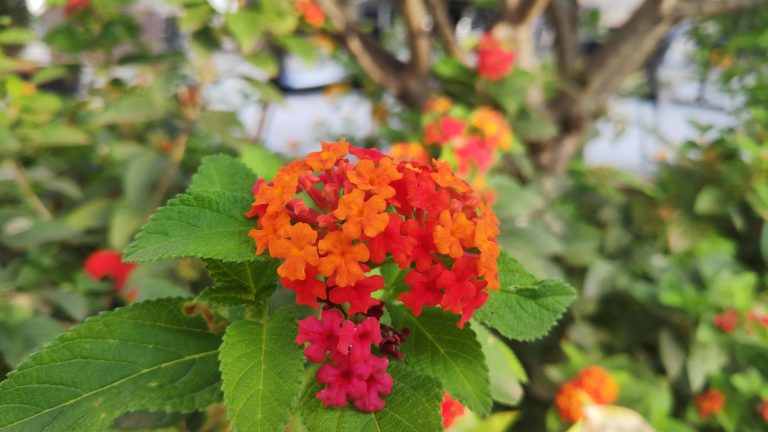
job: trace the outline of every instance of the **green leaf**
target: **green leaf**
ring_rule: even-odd
[[[167,205],[159,210],[142,229],[125,252],[125,259],[140,262],[145,262],[170,258],[193,257],[216,259],[227,261],[251,261],[256,253],[253,242],[248,236],[248,232],[256,223],[245,216],[253,200],[250,190],[257,177],[240,162],[228,156],[218,155],[205,158],[200,169],[193,179],[188,193],[180,195],[169,201]]]
[[[304,356],[301,348],[294,342],[298,329],[295,313],[290,308],[283,308],[273,315],[265,325],[250,321],[239,321],[229,326],[225,335],[220,354],[224,399],[228,408],[227,413],[236,431],[282,431],[288,420],[293,403],[299,395],[304,371]]]
[[[266,148],[260,145],[249,145],[242,150],[241,157],[242,162],[258,174],[259,177],[268,181],[272,179],[279,169],[283,166],[283,162],[277,154],[273,153]]]
[[[228,261],[239,261],[252,259],[256,253],[253,241],[248,236],[248,231],[254,227],[254,222],[243,215],[250,206],[251,199],[229,195],[205,193],[192,194],[182,194],[169,201],[168,205],[160,209],[141,230],[125,252],[125,259],[129,261],[146,262],[171,258],[192,257],[218,259]]]
[[[304,62],[309,63],[316,61],[318,48],[307,38],[302,36],[284,36],[277,39],[278,43],[291,53],[301,58]]]
[[[526,383],[528,379],[526,372],[514,352],[499,338],[494,335],[481,325],[475,325],[474,329],[483,351],[490,374],[493,378],[490,382],[492,399],[508,406],[515,406],[523,396],[523,389],[521,383]]]
[[[191,6],[184,9],[184,13],[179,17],[178,22],[179,28],[185,33],[192,33],[206,26],[215,14],[215,10],[208,4],[201,4],[199,5]]]
[[[389,307],[393,325],[398,328],[405,327],[410,330],[407,341],[402,347],[406,362],[417,371],[434,377],[442,381],[446,391],[459,400],[470,409],[482,415],[488,413],[492,405],[488,372],[481,346],[469,325],[462,329],[457,328],[458,316],[431,308],[425,309],[419,317],[414,316],[403,308]]]
[[[7,364],[13,367],[17,365],[23,360],[32,352],[38,349],[45,343],[57,336],[64,330],[63,326],[57,321],[46,316],[39,315],[17,323],[10,323],[0,322],[0,358],[3,358]]]
[[[667,329],[662,329],[659,335],[659,353],[661,362],[664,367],[667,377],[672,381],[676,380],[682,371],[684,365],[686,353],[683,345],[673,333]]]
[[[160,432],[172,430],[178,430],[175,426],[190,416],[186,413],[169,412],[158,412],[143,411],[139,412],[134,412],[125,414],[115,420],[112,431],[117,431],[134,430],[143,431],[152,430],[156,432]],[[162,428],[173,428],[171,429],[161,429]]]
[[[17,129],[17,137],[31,147],[42,147],[46,148],[53,147],[64,147],[89,145],[91,142],[90,136],[85,132],[77,127],[66,125],[53,123],[35,127],[25,127]]]
[[[0,431],[80,431],[103,430],[109,427],[115,418],[128,411],[157,410],[189,412],[201,409],[220,400],[217,354],[221,338],[210,331],[202,318],[186,316],[182,310],[186,299],[166,299],[134,305],[99,315],[63,334],[27,360],[0,385]]]
[[[251,10],[245,10],[225,15],[225,21],[227,28],[232,34],[240,46],[241,52],[247,53],[253,50],[265,30],[262,25],[257,25],[261,20],[261,16],[258,12]]]
[[[391,362],[388,369],[394,383],[392,391],[385,399],[385,408],[375,413],[362,413],[351,407],[341,408],[325,408],[315,395],[322,387],[313,377],[306,388],[301,401],[303,423],[311,432],[365,432],[370,431],[425,432],[442,430],[439,404],[442,399],[439,382],[430,377],[419,374],[399,362]]]
[[[105,108],[94,116],[93,121],[93,126],[98,128],[110,125],[131,125],[147,123],[161,119],[165,114],[169,105],[167,96],[164,89],[158,85],[154,85],[146,90],[133,93],[125,93],[110,101]],[[165,80],[157,80],[161,82]]]
[[[523,288],[511,289],[503,285],[499,290],[491,291],[487,303],[474,314],[475,318],[494,328],[507,338],[519,340],[531,340],[540,338],[547,334],[567,309],[576,296],[576,290],[566,283],[558,280],[542,280],[534,288]]]
[[[96,197],[87,201],[70,211],[65,218],[66,224],[73,227],[78,230],[85,230],[104,227],[109,219],[109,215],[114,205],[114,200],[106,197]]]
[[[232,263],[213,260],[206,260],[205,267],[214,281],[214,285],[203,291],[197,299],[214,305],[225,306],[237,306],[249,302],[254,302],[268,298],[273,292],[277,285],[276,271],[281,261],[270,259],[247,262],[238,262]]]
[[[37,35],[30,29],[19,27],[9,27],[11,28],[6,28],[0,31],[0,45],[7,45],[26,44],[35,40]]]
[[[279,72],[279,63],[275,55],[270,52],[262,52],[251,55],[244,56],[244,59],[271,78],[275,77]]]
[[[713,343],[707,343],[696,341],[690,350],[686,365],[687,376],[691,392],[696,393],[701,392],[707,381],[708,377],[721,372],[728,362],[728,355],[719,347]]]
[[[527,271],[519,262],[514,259],[505,251],[501,251],[497,263],[498,261],[499,282],[501,287],[513,288],[522,287],[530,287],[536,285],[537,281],[536,277]]]
[[[246,197],[252,201],[251,189],[258,178],[254,172],[241,162],[231,156],[223,155],[214,155],[204,158],[198,171],[193,177],[188,193],[194,194],[199,192],[218,193],[222,192]]]
[[[768,265],[768,220],[765,220],[761,232],[760,245],[760,249],[763,260]]]
[[[694,205],[694,213],[703,216],[710,216],[722,214],[727,210],[727,206],[723,205],[729,201],[725,191],[715,186],[706,186],[700,190],[696,197]]]

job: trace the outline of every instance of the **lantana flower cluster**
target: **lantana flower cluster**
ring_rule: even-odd
[[[694,401],[698,409],[700,417],[705,420],[709,419],[713,415],[722,412],[725,407],[726,399],[722,393],[714,389],[710,389],[696,397],[695,401]]]
[[[304,21],[312,27],[317,28],[321,27],[325,21],[325,14],[318,4],[313,0],[294,0],[294,6],[301,14]]]
[[[618,398],[619,392],[618,384],[612,376],[600,366],[594,365],[581,370],[574,378],[561,385],[555,396],[555,405],[561,418],[568,422],[575,423],[583,417],[583,408],[588,405],[599,405],[612,404]]]
[[[296,343],[301,344],[309,343],[304,352],[308,360],[319,363],[324,363],[317,372],[317,380],[327,386],[316,395],[326,406],[345,407],[351,399],[356,408],[364,412],[375,412],[385,407],[382,397],[391,392],[393,384],[391,376],[386,373],[389,359],[372,354],[371,346],[377,346],[383,342],[379,321],[376,316],[369,316],[357,323],[346,319],[339,310],[323,310],[321,319],[312,316],[300,321]],[[325,362],[327,354],[331,362]]]
[[[480,77],[493,81],[497,81],[508,75],[512,70],[514,66],[516,58],[516,54],[502,41],[498,39],[490,32],[485,32],[481,38],[476,48],[477,62],[477,72]]]
[[[455,159],[459,175],[482,174],[488,171],[493,164],[498,151],[509,150],[513,140],[513,135],[508,123],[503,114],[493,108],[481,106],[469,111],[459,107],[454,107],[450,99],[438,96],[430,99],[425,106],[423,114],[425,119],[424,134],[424,142],[428,145],[435,145],[446,148]]]
[[[109,278],[113,281],[115,293],[121,295],[126,301],[131,302],[135,300],[138,296],[138,291],[135,289],[127,288],[126,285],[131,275],[137,266],[135,263],[123,263],[122,256],[119,252],[107,249],[101,249],[90,254],[84,263],[83,268],[86,274],[94,280],[100,280],[105,278]]]
[[[730,308],[723,312],[714,316],[712,320],[715,326],[724,333],[733,333],[742,323],[742,316],[736,309]],[[748,333],[754,333],[758,328],[768,329],[768,313],[757,307],[753,307],[743,315],[744,330]]]
[[[267,252],[274,258],[283,260],[277,271],[283,285],[296,293],[296,303],[325,310],[321,318],[311,317],[300,322],[299,344],[310,342],[307,357],[312,361],[325,362],[316,378],[327,386],[317,395],[327,406],[340,406],[350,400],[362,411],[375,411],[383,406],[378,397],[389,392],[391,386],[383,375],[388,362],[373,353],[399,358],[397,347],[404,335],[380,323],[382,303],[375,293],[385,287],[385,279],[376,273],[374,267],[392,262],[405,271],[404,282],[407,289],[396,297],[417,316],[427,307],[440,306],[444,311],[460,315],[458,326],[462,327],[487,299],[489,290],[498,288],[498,221],[492,211],[446,163],[435,160],[430,164],[413,161],[398,162],[378,151],[353,147],[342,140],[336,143],[322,142],[322,150],[284,166],[270,183],[260,179],[253,187],[254,201],[248,217],[258,217],[257,227],[248,233],[255,242],[258,255]],[[369,383],[364,393],[362,381]]]
[[[428,160],[430,149],[439,148],[441,159],[452,163],[461,177],[471,179],[473,188],[478,192],[484,188],[485,176],[497,160],[500,152],[510,150],[513,140],[513,133],[507,121],[501,112],[492,108],[483,106],[471,110],[459,105],[455,105],[451,99],[443,96],[432,96],[423,107],[423,136],[416,141],[396,143],[390,148],[390,155],[397,159]]]

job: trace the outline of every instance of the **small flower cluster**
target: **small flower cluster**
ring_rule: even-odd
[[[455,161],[458,175],[474,178],[473,186],[476,190],[482,188],[485,174],[495,162],[499,151],[509,150],[513,140],[513,134],[506,119],[502,113],[490,107],[478,107],[471,111],[461,106],[455,106],[450,99],[442,96],[434,96],[428,100],[423,109],[424,134],[423,141],[426,146],[440,146],[443,159]],[[392,151],[393,156],[402,154],[413,158],[425,157],[426,151],[422,149],[421,154],[411,145],[401,144],[394,145]]]
[[[729,308],[722,313],[716,314],[713,318],[713,323],[718,329],[724,333],[731,333],[737,329],[741,323],[742,318],[739,312],[735,309]],[[754,332],[756,328],[761,327],[768,330],[768,314],[757,308],[752,308],[744,314],[744,320],[745,330],[749,333]]]
[[[581,370],[577,376],[563,384],[558,390],[555,397],[555,405],[561,418],[566,421],[574,423],[582,419],[584,406],[597,404],[601,405],[614,403],[618,397],[619,389],[617,382],[602,367],[593,365]]]
[[[323,364],[317,372],[317,380],[326,386],[316,394],[325,406],[342,407],[347,406],[349,401],[353,401],[356,408],[364,412],[375,412],[385,407],[382,397],[391,392],[393,384],[391,376],[385,372],[389,363],[386,358],[375,356],[371,350],[371,346],[378,346],[384,342],[381,332],[379,320],[374,316],[367,317],[358,323],[344,319],[342,312],[335,310],[323,310],[321,317],[312,316],[299,321],[299,333],[295,340],[297,344],[309,344],[304,351],[305,356],[311,361]],[[325,363],[327,353],[330,361]]]
[[[318,4],[312,0],[296,0],[294,3],[294,7],[300,12],[305,22],[315,28],[321,27],[325,21],[325,14]]]
[[[476,48],[477,60],[477,71],[479,76],[489,80],[496,81],[501,79],[510,73],[514,65],[516,57],[515,53],[511,50],[501,41],[494,37],[492,33],[486,32],[481,38]]]
[[[138,264],[122,262],[122,257],[120,253],[112,250],[103,249],[94,252],[87,258],[84,264],[85,273],[93,279],[98,280],[108,277],[112,279],[114,283],[114,291],[122,296],[128,301],[134,301],[139,293],[134,289],[127,290],[125,286],[132,273]]]
[[[714,389],[710,389],[697,397],[694,401],[698,409],[700,417],[705,420],[709,419],[710,416],[719,413],[724,409],[726,401],[725,396],[720,392]]]
[[[443,426],[446,430],[450,428],[458,417],[461,417],[465,412],[465,407],[458,401],[452,398],[448,393],[444,392],[443,395],[443,400],[440,405],[441,409],[442,422]]]
[[[353,147],[343,140],[335,143],[323,142],[321,151],[310,153],[305,160],[297,160],[282,168],[270,183],[260,179],[253,187],[254,201],[248,217],[258,217],[258,226],[248,233],[255,242],[258,255],[268,251],[271,256],[283,260],[277,271],[283,286],[296,292],[296,303],[320,309],[321,303],[350,317],[346,322],[354,323],[361,314],[378,323],[382,302],[373,295],[385,286],[384,277],[372,273],[372,267],[392,262],[406,272],[404,282],[408,289],[397,297],[418,316],[424,307],[441,306],[444,311],[460,315],[458,326],[462,327],[488,298],[488,290],[498,288],[498,221],[492,211],[445,163],[435,160],[428,164],[412,161],[397,162],[380,152]],[[400,358],[397,347],[403,340],[403,334],[385,328],[378,351]],[[337,352],[329,351],[332,363],[318,379],[325,383],[329,370],[342,371],[346,364],[341,347]],[[371,359],[369,363],[351,362],[349,368],[362,368],[363,376],[386,368],[386,362]],[[361,410],[380,406],[374,397],[362,403],[356,390],[347,394]],[[332,391],[317,395],[327,404],[335,406],[342,400]],[[357,161],[349,161],[350,153]]]

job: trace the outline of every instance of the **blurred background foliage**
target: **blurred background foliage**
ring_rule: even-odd
[[[95,250],[122,250],[154,210],[186,187],[201,158],[212,153],[232,153],[266,179],[287,159],[261,146],[266,113],[296,90],[284,83],[296,59],[310,67],[331,59],[346,72],[339,82],[322,84],[327,95],[354,90],[370,101],[374,129],[356,144],[448,160],[492,200],[501,223],[501,246],[538,276],[567,279],[581,290],[578,301],[549,337],[532,343],[511,342],[491,333],[481,337],[494,384],[495,414],[482,420],[469,413],[455,423],[454,430],[567,430],[570,426],[558,416],[552,402],[560,386],[588,365],[601,365],[617,380],[620,391],[615,405],[631,409],[657,430],[755,431],[768,429],[768,164],[766,93],[767,11],[724,8],[700,11],[682,0],[672,16],[648,0],[619,28],[601,25],[599,10],[571,0],[533,1],[512,10],[496,1],[359,2],[166,0],[158,3],[127,0],[48,0],[46,14],[31,15],[23,1],[7,1],[0,5],[0,370],[3,376],[34,350],[64,330],[94,314],[134,301],[196,293],[208,278],[198,261],[180,260],[135,267],[124,286],[91,277],[83,266]],[[654,172],[642,175],[586,164],[580,155],[609,98],[622,94],[658,98],[654,82],[637,67],[650,67],[673,26],[680,22],[694,47],[691,60],[704,81],[735,101],[736,126],[717,128],[701,125],[697,138],[678,144],[658,161]],[[141,414],[120,419],[117,429],[170,427],[212,431],[224,427],[222,412],[189,416]],[[501,52],[514,52],[516,66],[494,80],[478,74],[476,44],[485,31],[504,42]],[[468,140],[485,132],[473,118],[485,108],[495,112],[490,124],[503,129],[506,145],[493,145],[487,164],[461,151]],[[430,129],[448,116],[464,128],[455,141],[430,138]],[[709,412],[702,411],[702,394],[716,390],[725,402]],[[259,105],[261,117],[238,110],[244,100]],[[624,27],[651,22],[646,39]],[[221,83],[235,74],[247,87],[225,88]],[[285,142],[285,154],[296,154],[296,143]],[[443,109],[428,104],[443,97]],[[435,36],[425,46],[423,31]],[[216,97],[229,91],[227,103]],[[720,2],[707,0],[700,9]]]

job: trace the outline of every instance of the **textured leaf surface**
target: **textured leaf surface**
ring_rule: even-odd
[[[232,421],[236,431],[250,432],[267,431],[282,431],[288,420],[293,403],[299,395],[304,371],[304,360],[302,349],[294,342],[298,329],[295,315],[291,309],[284,308],[277,312],[265,325],[251,321],[239,321],[229,326],[225,335],[220,354],[224,399],[226,403],[228,416]]]
[[[389,364],[388,372],[392,375],[394,384],[392,392],[385,398],[386,405],[384,409],[375,413],[362,413],[351,407],[343,408],[327,408],[314,396],[322,387],[313,377],[304,392],[301,403],[302,410],[301,414],[304,425],[312,432],[366,432],[370,431],[427,432],[442,430],[439,404],[442,399],[439,383],[432,378],[418,373],[399,362],[394,361]]]
[[[424,310],[420,316],[416,317],[403,308],[389,307],[393,324],[396,328],[407,327],[410,331],[407,341],[402,347],[406,362],[418,372],[424,373],[441,380],[446,391],[459,400],[470,409],[480,414],[488,413],[492,404],[488,371],[482,349],[470,325],[466,325],[463,330],[457,327],[458,316],[430,308]]]
[[[90,431],[107,429],[115,418],[126,412],[142,410],[163,410],[188,412],[200,409],[220,399],[217,353],[221,340],[219,336],[210,332],[202,318],[185,316],[181,310],[186,299],[165,299],[138,304],[94,317],[59,337],[19,366],[0,386],[0,431]]]
[[[214,155],[204,158],[198,171],[193,177],[188,193],[194,194],[200,192],[221,192],[238,195],[245,196],[252,200],[251,189],[258,178],[255,173],[241,162],[233,157],[222,155]]]
[[[219,155],[205,158],[198,172],[193,178],[189,191],[170,200],[166,206],[160,209],[141,230],[125,252],[126,260],[143,262],[182,257],[193,257],[217,259],[227,261],[244,261],[253,259],[255,252],[253,242],[248,236],[248,232],[256,224],[244,215],[250,208],[252,201],[251,188],[256,179],[256,175],[235,158]]]
[[[534,288],[510,288],[503,286],[498,290],[490,292],[488,302],[475,313],[475,318],[494,328],[509,339],[524,340],[531,340],[540,338],[547,334],[565,312],[576,296],[576,290],[566,283],[558,280],[542,280]]]
[[[124,253],[128,261],[145,262],[171,258],[190,257],[209,258],[230,261],[252,260],[255,254],[254,242],[248,235],[248,231],[254,227],[254,222],[243,215],[250,206],[251,199],[238,196],[208,193],[198,193],[194,195],[182,194],[169,201],[168,205],[160,209],[142,229]]]
[[[264,301],[273,293],[277,283],[276,270],[280,263],[278,260],[266,259],[257,261],[245,262],[225,262],[213,260],[207,260],[205,264],[206,269],[215,282],[214,285],[204,290],[198,298],[202,301],[221,306],[236,306],[251,302]]]
[[[498,260],[499,282],[502,287],[512,288],[513,287],[527,287],[534,286],[537,282],[537,278],[530,273],[517,261],[510,256],[505,251],[501,251]]]

